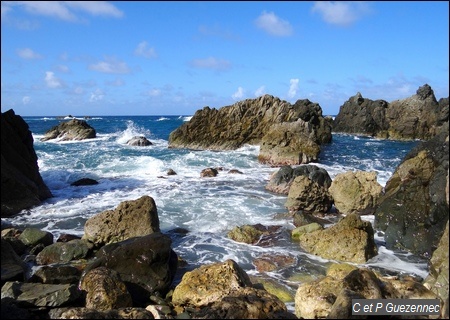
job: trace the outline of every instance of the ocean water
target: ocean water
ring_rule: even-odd
[[[63,121],[52,117],[23,117],[32,132],[41,175],[54,196],[35,208],[24,210],[16,216],[1,221],[22,227],[38,227],[53,233],[56,239],[60,234],[67,233],[82,236],[85,220],[105,210],[115,209],[122,201],[137,199],[144,195],[150,195],[156,202],[162,232],[170,234],[173,240],[172,248],[192,269],[204,264],[233,259],[250,275],[261,276],[274,279],[293,293],[301,282],[324,274],[328,265],[333,262],[304,252],[298,244],[290,240],[289,233],[294,227],[291,219],[284,216],[286,196],[272,193],[264,189],[271,174],[279,169],[257,163],[259,146],[247,145],[235,151],[198,151],[168,148],[168,139],[170,132],[189,120],[191,116],[98,116],[85,120],[97,131],[97,138],[81,141],[64,142],[53,140],[41,143],[40,138],[51,128]],[[376,171],[378,182],[384,186],[402,159],[419,141],[391,141],[351,135],[334,133],[332,143],[323,146],[318,162],[314,164],[327,170],[331,177],[349,170]],[[424,278],[428,275],[427,261],[406,252],[388,250],[384,246],[383,234],[376,229],[376,238],[379,254],[360,267],[368,267],[387,275],[411,275]],[[227,237],[227,233],[236,226],[258,223],[268,226],[282,226],[283,231],[271,247],[266,247],[237,243]],[[284,254],[294,259],[292,264],[278,271],[260,274],[253,263],[254,258]],[[135,135],[143,135],[154,144],[145,147],[129,146],[125,143]],[[216,178],[200,178],[200,172],[207,167],[223,167]],[[69,184],[81,178],[91,178],[99,181],[97,185],[76,187]],[[177,227],[188,230],[187,234],[172,233]],[[228,174],[229,169],[238,169],[243,174]],[[374,216],[363,216],[363,219],[373,222]],[[178,174],[167,176],[168,169],[172,169]]]

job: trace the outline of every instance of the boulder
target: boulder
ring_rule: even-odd
[[[193,318],[224,319],[295,319],[294,315],[288,312],[285,305],[280,299],[263,289],[254,288],[250,279],[246,273],[237,263],[232,260],[226,260],[225,262],[206,265],[185,273],[180,283],[175,287],[172,297],[172,303],[176,306],[188,307],[197,309]]]
[[[28,125],[21,116],[16,115],[12,109],[1,114],[1,216],[6,217],[14,215],[25,209],[41,204],[42,201],[53,196],[51,192],[44,182],[40,174],[37,160],[38,160],[33,144],[33,137]]]
[[[88,124],[85,120],[72,119],[66,122],[63,122],[53,127],[47,131],[41,139],[41,141],[46,141],[54,139],[58,139],[62,141],[82,140],[96,138],[96,130]]]
[[[319,256],[323,258],[341,261],[359,263],[364,263],[378,254],[377,247],[374,240],[374,232],[371,223],[367,221],[362,221],[358,214],[349,214],[336,224],[328,228],[311,232],[301,233],[298,236],[300,246],[308,252]]]
[[[143,307],[150,303],[150,295],[163,296],[167,294],[174,278],[177,268],[177,254],[172,250],[171,246],[172,242],[169,236],[165,235],[160,232],[155,232],[144,236],[137,236],[123,241],[112,243],[102,247],[96,254],[96,259],[92,261],[86,267],[83,274],[82,281],[90,271],[100,267],[104,267],[115,271],[126,286],[132,298],[133,306]]]
[[[284,206],[291,212],[302,210],[309,212],[319,212],[326,213],[332,208],[332,198],[328,191],[328,189],[316,182],[312,181],[308,176],[300,175],[295,178],[290,187],[287,199]]]
[[[136,146],[146,146],[153,145],[146,137],[142,136],[135,136],[126,142],[127,145]]]
[[[143,236],[160,231],[159,224],[159,219],[156,205],[153,198],[149,196],[142,196],[141,198],[120,203],[116,209],[102,212],[88,219],[85,224],[84,229],[84,234],[82,238],[91,242],[100,247],[106,244],[122,241],[132,237]]]
[[[333,181],[326,170],[315,165],[309,164],[305,164],[307,165],[293,166],[287,165],[283,166],[273,173],[270,178],[268,183],[266,184],[265,189],[275,193],[278,193],[288,195],[290,187],[292,183],[296,177],[301,175],[306,176],[311,180],[328,189]]]
[[[375,218],[374,225],[376,229],[384,231],[385,235],[386,247],[390,249],[396,248],[409,251],[415,254],[429,258],[438,245],[449,217],[446,191],[446,178],[448,173],[449,157],[448,133],[442,133],[427,141],[422,142],[409,152],[396,169],[390,179],[386,182],[385,193],[380,197],[379,205],[375,211]]]
[[[79,239],[75,239],[67,242],[56,242],[43,248],[36,256],[36,263],[39,265],[44,265],[58,263],[66,263],[75,260],[83,259],[87,257],[91,254],[93,248],[93,244],[85,240]]]
[[[373,214],[378,204],[378,201],[382,194],[383,188],[377,181],[377,173],[374,171],[370,172],[358,171],[347,171],[347,172],[336,175],[332,182],[331,186],[328,190],[332,197],[336,208],[340,213],[345,214],[354,213],[363,215],[364,214]]]

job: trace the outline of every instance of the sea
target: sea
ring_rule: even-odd
[[[56,240],[62,234],[83,235],[86,220],[106,210],[114,210],[122,201],[135,200],[145,195],[151,196],[155,200],[162,232],[171,236],[173,249],[191,270],[202,265],[233,259],[251,276],[264,278],[280,285],[293,294],[301,283],[324,275],[328,266],[334,262],[305,252],[297,242],[291,240],[289,231],[295,228],[284,205],[288,196],[273,193],[264,189],[271,175],[279,169],[258,162],[259,145],[245,145],[233,151],[204,151],[168,148],[169,134],[193,116],[187,115],[173,116],[106,116],[80,117],[96,130],[97,138],[79,141],[40,140],[48,130],[71,117],[23,117],[32,133],[40,174],[54,196],[38,206],[23,211],[11,218],[2,218],[2,222],[20,227],[36,227],[51,232]],[[322,145],[318,161],[310,164],[326,169],[332,179],[340,173],[357,170],[377,172],[377,181],[384,186],[404,157],[420,141],[393,141],[355,135],[333,133],[331,143]],[[370,268],[386,276],[410,275],[423,280],[428,274],[427,261],[410,253],[385,248],[383,232],[375,229],[375,239],[378,246],[378,255],[358,267]],[[280,226],[283,230],[271,246],[261,246],[235,242],[228,237],[228,233],[233,227],[260,224],[267,226]],[[291,256],[293,262],[279,270],[261,273],[255,268],[254,260],[263,257],[274,257],[278,255]],[[149,146],[132,146],[125,144],[134,136],[144,136],[153,143]],[[216,177],[200,177],[201,170],[212,167],[222,169]],[[83,178],[90,178],[98,181],[97,185],[71,186],[71,183]],[[361,218],[374,223],[374,215],[366,215]],[[228,174],[231,169],[239,170],[241,174]],[[167,175],[169,169],[175,170],[176,175]],[[288,309],[293,310],[293,302],[287,302]]]

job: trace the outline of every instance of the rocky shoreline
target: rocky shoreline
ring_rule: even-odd
[[[448,129],[448,98],[437,101],[430,87],[425,85],[411,98],[391,103],[366,101],[360,94],[351,98],[342,106],[334,124],[322,116],[320,106],[307,100],[300,100],[292,105],[268,95],[217,110],[206,107],[195,114],[191,120],[170,135],[169,147],[223,150],[251,142],[262,145],[259,161],[279,167],[266,186],[266,190],[286,195],[286,208],[292,216],[295,227],[291,234],[292,240],[311,254],[337,261],[329,267],[325,276],[300,284],[294,297],[295,313],[286,308],[284,293],[251,278],[233,259],[192,269],[172,249],[172,235],[186,232],[179,229],[164,235],[159,228],[159,217],[154,199],[145,195],[138,199],[122,202],[114,209],[99,213],[86,221],[82,238],[67,234],[55,240],[51,233],[32,228],[22,230],[2,224],[2,318],[40,319],[97,318],[135,319],[139,318],[196,319],[257,318],[268,319],[323,318],[352,318],[351,299],[439,299],[441,308],[440,318],[448,318],[448,266],[449,152]],[[405,157],[383,189],[370,172],[348,172],[331,179],[326,171],[310,164],[320,151],[320,145],[331,141],[331,129],[358,134],[363,127],[367,135],[394,139],[419,138],[424,140]],[[39,176],[31,135],[24,121],[11,110],[2,114],[2,217],[11,215],[22,207],[36,205],[51,194]],[[425,280],[408,276],[386,277],[366,268],[357,268],[354,264],[363,263],[377,254],[372,225],[360,219],[364,214],[374,214],[376,228],[385,231],[386,248],[400,248],[429,259],[429,275]],[[235,227],[228,235],[232,240],[255,245],[268,245],[279,230],[260,225]],[[73,139],[89,139],[96,131],[81,120],[70,120],[70,125],[49,129],[49,139],[64,136]],[[259,269],[267,271],[289,262],[288,257],[278,256],[256,262]],[[337,222],[328,228],[323,214],[333,214]],[[5,184],[14,180],[12,172],[22,172],[14,184]],[[33,201],[16,199],[18,195],[32,196]]]

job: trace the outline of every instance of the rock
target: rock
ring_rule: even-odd
[[[82,272],[77,267],[69,265],[55,265],[49,266],[45,265],[47,266],[42,266],[36,269],[32,276],[29,278],[28,282],[37,282],[45,284],[78,284],[81,277]]]
[[[6,282],[1,289],[1,294],[2,300],[5,298],[12,298],[24,305],[38,307],[57,307],[69,304],[74,303],[80,298],[81,294],[76,285],[70,284],[45,284],[33,283],[11,282]]]
[[[380,198],[379,205],[375,211],[375,220],[374,225],[376,229],[384,231],[385,235],[386,247],[390,249],[395,248],[408,251],[421,256],[430,257],[437,246],[449,218],[446,189],[446,178],[448,173],[449,153],[448,133],[442,133],[427,141],[421,143],[410,151],[396,169],[391,177],[386,183],[385,192]]]
[[[306,160],[315,157],[317,150],[313,145],[331,141],[331,122],[322,117],[322,111],[319,105],[308,100],[299,100],[293,105],[270,95],[265,95],[255,99],[247,99],[219,109],[205,107],[197,111],[191,119],[169,134],[169,148],[186,148],[200,150],[231,150],[236,149],[246,144],[260,144],[264,136],[269,132],[272,125],[293,122],[300,120],[309,124],[293,125],[298,132],[302,126],[310,133],[308,142],[312,146],[303,150],[292,151],[288,148],[282,152],[295,153],[297,161],[299,152],[303,153],[301,158]],[[283,155],[278,159],[281,150],[271,151],[271,145],[264,148],[264,154],[259,155],[260,160],[273,163],[287,157]],[[291,130],[291,126],[288,124],[273,128],[278,136],[282,132],[288,134],[287,130]],[[265,141],[270,142],[270,135],[265,137]]]
[[[95,185],[99,182],[93,179],[87,178],[83,178],[71,183],[71,186],[75,186],[90,185]]]
[[[405,99],[393,101],[390,104],[383,100],[372,100],[363,98],[359,92],[342,105],[333,123],[333,131],[372,136],[380,138],[385,138],[401,140],[410,140],[414,139],[427,140],[442,132],[448,132],[448,124],[449,114],[448,97],[437,101],[431,88],[428,83],[418,88],[415,95]]]
[[[66,122],[63,122],[58,125],[53,127],[46,132],[41,140],[42,141],[46,141],[54,139],[58,139],[62,141],[82,140],[96,138],[96,130],[92,127],[84,120],[73,119]]]
[[[135,136],[126,142],[127,145],[136,146],[146,146],[153,145],[146,137],[142,136]]]
[[[172,303],[176,306],[181,306],[195,308],[193,318],[224,319],[295,319],[295,316],[287,311],[285,304],[275,296],[264,290],[254,288],[249,277],[245,272],[237,263],[232,260],[227,260],[223,263],[217,263],[209,265],[205,265],[184,274],[181,282],[174,289],[172,299]]]
[[[288,195],[290,187],[295,178],[300,175],[307,176],[311,181],[316,182],[327,189],[329,188],[332,182],[331,178],[326,170],[315,165],[307,164],[294,167],[287,165],[282,167],[271,175],[269,182],[266,184],[265,189],[273,192]]]
[[[284,206],[291,212],[301,210],[309,212],[319,212],[326,213],[332,208],[332,198],[327,189],[324,187],[313,181],[308,176],[300,175],[295,178],[290,187],[287,199]]]
[[[101,267],[88,271],[84,276],[80,284],[80,289],[81,289],[87,292],[86,299],[86,308],[104,311],[112,309],[117,309],[121,308],[132,307],[132,301],[131,296],[127,290],[126,286],[120,279],[118,275],[115,271],[102,267]]]
[[[51,192],[41,177],[37,161],[37,156],[33,144],[33,137],[28,125],[20,116],[16,115],[12,109],[1,114],[1,200],[1,217],[8,217],[18,213],[23,210],[41,204],[42,201],[53,196]]]
[[[354,213],[363,215],[366,214],[374,214],[376,208],[383,191],[383,187],[377,182],[377,173],[374,171],[370,172],[356,171],[347,171],[347,172],[336,175],[329,189],[328,190],[332,197],[336,208],[340,213],[345,214]]]
[[[177,255],[171,248],[172,241],[170,237],[159,232],[155,232],[144,236],[138,236],[119,242],[112,243],[102,247],[98,252],[95,259],[86,267],[83,277],[90,271],[99,267],[104,267],[116,271],[121,279],[125,284],[133,300],[133,306],[142,307],[150,303],[149,298],[151,295],[164,296],[169,290],[175,275],[177,268]]]
[[[218,170],[214,168],[206,168],[202,170],[200,174],[201,177],[214,177],[218,175]]]
[[[85,224],[84,229],[84,234],[82,238],[91,242],[97,246],[101,246],[110,243],[122,241],[132,237],[148,235],[154,232],[160,232],[159,219],[156,205],[153,198],[149,196],[142,196],[141,198],[120,203],[116,209],[102,212],[88,219]]]
[[[33,247],[39,244],[46,246],[53,244],[54,238],[52,233],[35,228],[29,227],[30,228],[25,228],[21,234],[20,234],[19,238],[25,245],[29,247]]]
[[[50,319],[155,319],[151,312],[148,311],[144,308],[122,308],[110,310],[102,311],[96,310],[83,307],[73,307],[69,308],[54,308],[49,311],[49,315]]]
[[[358,215],[354,214],[349,214],[336,224],[323,230],[314,231],[309,233],[301,233],[298,238],[300,242],[301,247],[307,251],[326,259],[358,263],[364,263],[371,258],[377,255],[377,247],[374,240],[374,233],[371,223],[367,221],[362,221]]]
[[[74,260],[83,259],[89,256],[93,248],[93,244],[85,240],[80,239],[77,239],[66,242],[57,242],[47,246],[41,251],[37,254],[36,259],[36,263],[39,265],[44,265],[58,263],[65,263]]]
[[[24,279],[25,273],[27,269],[26,265],[13,249],[9,242],[1,238],[1,282],[2,284],[7,281],[23,281]]]

